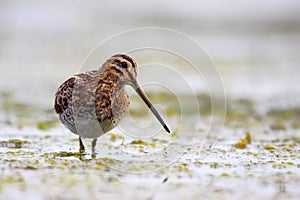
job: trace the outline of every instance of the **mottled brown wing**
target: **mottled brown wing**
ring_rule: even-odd
[[[95,107],[98,121],[100,122],[106,119],[112,120],[112,108],[111,106],[112,96],[111,93],[113,92],[108,89],[109,85],[105,83],[101,83],[103,84],[99,84],[96,90],[96,96]]]
[[[72,94],[74,86],[75,81],[75,77],[72,77],[64,82],[58,89],[55,95],[55,97],[54,108],[57,114],[61,114],[65,112],[69,107],[72,100]]]

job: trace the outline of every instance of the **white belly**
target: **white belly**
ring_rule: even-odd
[[[106,131],[102,129],[98,121],[99,120],[93,119],[86,119],[78,120],[79,119],[75,120],[75,125],[77,132],[78,135],[84,138],[96,138],[106,133]]]

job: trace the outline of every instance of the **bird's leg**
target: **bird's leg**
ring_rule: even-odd
[[[93,138],[92,145],[92,156],[91,154],[92,158],[94,158],[96,157],[95,147],[97,142],[97,138],[95,138],[94,140]]]
[[[80,153],[84,153],[85,151],[85,147],[82,141],[81,137],[79,137],[79,144],[80,148],[79,151]]]

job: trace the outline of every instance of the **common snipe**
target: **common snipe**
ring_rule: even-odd
[[[64,82],[58,89],[55,96],[54,108],[64,126],[75,134],[79,135],[79,142],[80,148],[79,150],[82,154],[85,150],[85,148],[81,138],[92,138],[92,157],[95,158],[95,148],[98,137],[106,133],[118,125],[119,121],[129,112],[129,99],[124,86],[130,84],[157,118],[167,132],[171,132],[153,105],[137,83],[136,76],[137,76],[136,69],[137,65],[133,58],[123,54],[117,54],[108,59],[99,69],[75,75]]]

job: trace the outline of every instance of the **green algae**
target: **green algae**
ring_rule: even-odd
[[[30,104],[29,103],[25,103],[16,98],[12,92],[2,92],[0,95],[0,111],[2,111],[6,114],[3,122],[4,124],[20,128],[30,127],[35,126],[42,130],[52,127],[56,126],[58,124],[58,120],[54,113],[53,109],[48,107],[44,107]]]
[[[77,152],[73,152],[61,151],[59,152],[48,152],[41,154],[41,157],[51,158],[62,157],[74,157],[78,158],[86,155],[83,153]]]
[[[273,151],[277,149],[276,146],[270,145],[265,145],[263,148],[266,150]]]
[[[284,122],[282,121],[277,121],[279,122],[275,122],[270,125],[270,128],[273,130],[285,130],[286,128],[286,126]]]
[[[296,108],[279,109],[274,109],[270,110],[267,114],[267,116],[272,118],[286,120],[299,119],[300,117],[300,108],[296,107]]]
[[[15,148],[21,148],[25,146],[27,146],[32,143],[28,140],[14,139],[10,139],[7,141],[0,141],[0,147]]]
[[[246,137],[240,140],[236,143],[234,145],[235,148],[240,149],[245,149],[247,146],[247,144],[251,144],[251,136],[249,132],[247,132],[245,136]]]
[[[149,145],[149,143],[145,141],[141,140],[134,140],[129,144],[136,145]]]
[[[161,148],[161,145],[168,146],[171,142],[164,137],[154,137],[149,140],[129,140],[128,144],[123,142],[127,140],[127,134],[108,133],[108,143],[99,145],[97,159],[90,159],[90,156],[71,150],[78,148],[77,139],[71,136],[51,134],[56,130],[51,128],[57,126],[57,119],[52,116],[45,120],[41,119],[26,125],[35,128],[41,135],[37,137],[20,130],[27,140],[9,139],[0,141],[0,147],[4,148],[0,155],[0,161],[4,169],[9,172],[18,171],[22,174],[33,172],[44,178],[38,181],[48,186],[48,179],[58,184],[62,174],[72,179],[64,179],[62,187],[70,185],[76,189],[84,186],[87,181],[75,178],[91,175],[98,178],[98,182],[112,183],[117,187],[126,185],[127,174],[119,171],[140,174],[136,176],[140,179],[147,177],[158,177],[162,180],[161,176],[172,176],[166,185],[172,184],[181,187],[187,184],[186,177],[191,181],[196,179],[198,184],[205,184],[205,178],[222,183],[227,180],[237,182],[244,178],[261,181],[265,179],[262,174],[266,173],[268,180],[274,180],[275,172],[279,171],[290,176],[298,177],[294,170],[299,168],[299,147],[300,141],[297,130],[291,130],[292,124],[296,119],[290,117],[286,120],[275,118],[281,115],[272,115],[268,114],[259,116],[253,109],[253,104],[249,101],[240,100],[227,102],[231,104],[237,102],[238,105],[230,105],[226,126],[227,131],[222,137],[215,148],[204,143],[204,147],[189,143],[191,138],[186,138],[187,131],[175,130],[171,136],[174,141],[170,151],[160,150],[158,155],[165,155],[165,160],[158,162],[156,157],[151,157],[151,150],[156,151]],[[0,190],[10,184],[19,184],[31,189],[31,183],[16,180],[11,183],[6,182],[8,176],[3,174]],[[280,129],[270,129],[270,123],[284,121],[285,131],[289,134],[281,135]],[[169,154],[178,151],[179,153],[185,152],[188,147],[192,149],[177,160],[168,160]],[[202,100],[201,105],[211,107],[210,99],[199,95],[198,98]],[[185,114],[196,114],[195,109],[187,108]],[[201,108],[201,113],[211,114],[210,108]],[[215,135],[205,138],[209,141],[216,141]],[[149,174],[145,175],[145,172],[151,172],[155,170],[155,175]],[[129,153],[128,148],[134,152],[134,156]],[[239,133],[242,133],[242,138],[236,138]],[[166,98],[162,95],[161,100],[165,102]],[[115,146],[118,141],[123,143],[117,146]],[[166,162],[175,162],[166,166]],[[216,188],[212,183],[209,187]],[[118,176],[111,176],[116,172]],[[179,181],[174,181],[175,176]],[[181,137],[187,140],[181,141]],[[69,149],[62,152],[61,149]],[[203,154],[209,156],[203,158]],[[191,126],[185,124],[181,126]]]
[[[41,130],[46,130],[50,128],[52,128],[56,126],[57,126],[57,125],[59,121],[56,119],[54,120],[50,120],[37,122],[37,128]]]

